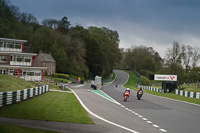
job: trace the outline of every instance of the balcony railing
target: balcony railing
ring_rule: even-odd
[[[31,66],[31,62],[22,62],[10,61],[10,65],[14,65],[25,66]]]
[[[17,48],[10,48],[0,47],[0,52],[21,52],[21,49]],[[23,49],[23,53],[33,53],[33,47],[28,46],[24,46]]]

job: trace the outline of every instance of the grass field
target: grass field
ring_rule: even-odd
[[[156,92],[145,90],[144,89],[144,93],[148,93],[150,94],[159,96],[173,99],[178,100],[184,101],[192,103],[199,104],[200,106],[200,99],[191,98],[177,95],[172,92],[173,93],[162,93]],[[128,82],[124,85],[126,88],[130,88],[134,90],[137,90],[136,85],[136,83],[140,80],[139,77],[138,77],[133,73],[135,72],[129,71],[124,71],[127,72],[129,74],[129,78]]]
[[[59,133],[57,132],[52,131],[37,129],[27,127],[17,126],[12,125],[2,124],[0,122],[0,133]]]
[[[32,119],[50,121],[57,121],[71,123],[92,124],[94,124],[93,123],[86,111],[84,110],[76,98],[73,93],[50,92],[49,92],[31,99],[26,101],[9,106],[7,106],[0,110],[0,117],[8,117],[15,118],[28,119]]]
[[[0,92],[14,91],[18,90],[22,90],[24,89],[37,87],[36,83],[37,84],[49,84],[49,88],[52,89],[57,90],[61,90],[58,86],[53,84],[54,83],[40,82],[28,82],[23,79],[13,76],[9,75],[4,75],[0,74]],[[68,91],[70,90],[68,89],[67,89]]]
[[[36,87],[35,83],[33,82],[28,82],[23,79],[13,76],[9,75],[4,75],[0,74],[0,92],[12,91],[25,89],[27,88],[31,88]]]
[[[197,84],[187,84],[189,85],[185,84],[181,86],[184,88],[184,91],[196,92],[200,92],[200,88],[197,89]]]
[[[129,74],[129,78],[128,82],[124,85],[124,87],[129,88],[136,90],[137,88],[136,89],[136,84],[137,84],[139,80],[140,82],[140,77],[137,77],[133,71],[123,70]]]

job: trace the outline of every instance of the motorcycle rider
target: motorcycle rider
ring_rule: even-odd
[[[127,92],[128,92],[130,96],[130,89],[128,88],[127,87],[123,94],[123,98],[125,98],[126,91]]]
[[[140,87],[137,92],[138,95],[139,91],[142,91],[142,95],[143,93],[142,87]]]
[[[118,84],[117,82],[116,85],[116,89],[118,85]]]

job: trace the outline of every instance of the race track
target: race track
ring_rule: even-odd
[[[116,79],[110,84],[101,88],[101,90],[114,99],[111,100],[101,93],[92,91],[89,84],[80,87],[70,86],[90,112],[90,116],[93,120],[96,126],[101,127],[97,130],[100,132],[107,133],[124,133],[128,132],[151,133],[161,133],[165,132],[172,133],[199,133],[200,131],[199,122],[200,124],[200,106],[177,101],[155,96],[147,94],[144,94],[141,100],[137,100],[136,96],[136,92],[131,90],[131,95],[127,102],[124,102],[122,97],[124,89],[121,85],[125,84],[128,78],[128,74],[122,71],[114,70],[117,75]],[[118,83],[118,88],[115,87],[115,83]]]

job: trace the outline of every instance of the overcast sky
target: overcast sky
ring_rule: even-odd
[[[167,48],[171,47],[173,41],[181,41],[182,44],[196,46],[200,47],[200,0],[10,0],[11,4],[12,4],[20,8],[20,12],[24,12],[33,14],[39,21],[41,21],[46,18],[51,18],[59,20],[66,16],[71,23],[72,24],[78,23],[86,28],[90,26],[105,27],[109,28],[109,29],[118,31],[120,39],[120,48],[131,48],[133,44],[133,46],[145,45],[143,46],[151,47],[155,50],[163,57],[164,57]]]

